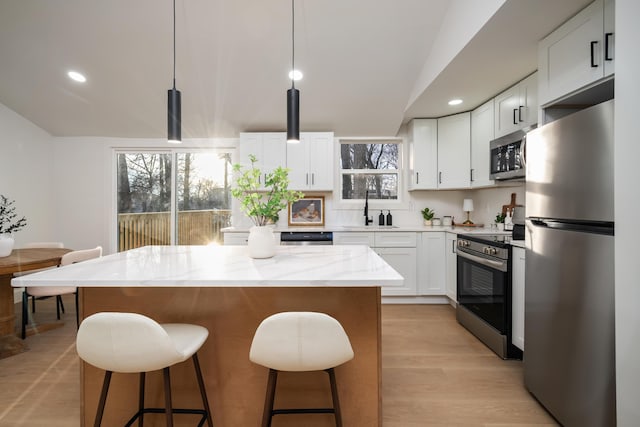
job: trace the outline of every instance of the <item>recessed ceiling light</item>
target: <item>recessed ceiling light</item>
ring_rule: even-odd
[[[448,102],[449,105],[453,106],[461,104],[463,101],[460,99],[453,99]]]
[[[77,82],[83,83],[86,82],[86,77],[82,74],[78,72],[74,71],[70,71],[66,74],[68,74],[68,77]]]
[[[291,79],[297,81],[301,80],[303,78],[303,74],[301,71],[297,70],[293,69],[295,70],[290,71],[288,75],[290,80]]]

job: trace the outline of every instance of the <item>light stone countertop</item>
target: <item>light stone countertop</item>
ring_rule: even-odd
[[[266,259],[253,259],[248,257],[248,246],[147,246],[83,262],[12,279],[12,287],[32,286],[120,287],[285,287],[318,286],[356,287],[365,286],[402,286],[404,278],[391,267],[369,247],[361,245],[348,246],[278,246],[276,256]]]
[[[492,230],[488,228],[440,226],[425,226],[421,225],[407,226],[382,226],[373,225],[369,226],[334,226],[312,227],[278,227],[274,228],[274,232],[311,232],[315,231],[322,232],[448,232],[460,234],[500,234],[511,235],[512,231],[502,231]],[[224,233],[248,233],[250,229],[246,228],[227,227],[220,230]]]

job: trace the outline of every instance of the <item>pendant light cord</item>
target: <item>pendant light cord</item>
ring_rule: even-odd
[[[176,61],[176,4],[175,0],[173,0],[173,89],[175,89]]]
[[[291,73],[292,88],[295,88],[295,80],[294,76],[295,72],[295,35],[294,37],[295,31],[295,15],[294,0],[292,0],[292,34],[292,68]]]

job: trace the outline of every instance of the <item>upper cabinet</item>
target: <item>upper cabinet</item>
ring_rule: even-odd
[[[290,171],[289,175],[290,181],[289,187],[294,190],[333,191],[333,167],[334,163],[333,152],[334,137],[333,132],[307,132],[300,135],[300,142],[297,144],[286,144],[286,164]]]
[[[438,119],[438,189],[449,189],[468,188],[470,184],[471,121],[469,112],[449,116]]]
[[[466,188],[470,187],[470,113],[467,112],[437,119],[415,119],[410,122],[408,129],[410,190],[425,190]]]
[[[438,166],[438,121],[435,119],[413,119],[408,126],[409,162],[409,190],[438,189],[438,184],[437,176]]]
[[[475,188],[494,185],[494,181],[489,178],[490,174],[490,141],[495,139],[494,128],[494,99],[492,99],[471,112],[471,187]]]
[[[596,0],[544,39],[539,44],[539,96],[541,105],[547,104],[614,73],[615,67],[615,43],[614,0]]]
[[[239,163],[245,166],[250,166],[249,154],[253,154],[257,159],[256,167],[262,171],[259,181],[262,187],[264,185],[265,175],[279,166],[286,167],[286,152],[287,148],[286,137],[286,133],[278,132],[272,132],[270,133],[240,133],[240,137],[239,152],[240,156]]]
[[[534,73],[517,84],[495,97],[494,101],[495,115],[495,122],[494,137],[498,138],[537,123],[538,95],[537,97],[538,88],[537,73]]]

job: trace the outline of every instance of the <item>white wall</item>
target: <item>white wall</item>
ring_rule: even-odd
[[[637,20],[640,15],[640,3],[636,0],[616,0],[616,22],[615,143],[615,218],[616,236],[615,240],[616,344],[617,410],[617,426],[624,427],[638,426],[640,422],[640,407],[637,396],[640,377],[640,288],[637,252],[638,232],[637,219],[640,210],[640,192],[638,188],[638,159],[640,159],[640,143],[637,120],[638,108],[637,104],[640,97],[640,55],[637,44],[640,37],[640,31]]]
[[[50,135],[10,109],[0,103],[0,193],[15,201],[16,213],[27,218],[27,227],[14,234],[17,248],[30,241],[48,241],[54,239],[53,228],[53,198],[52,191],[54,187],[51,180],[52,162],[52,139]]]

